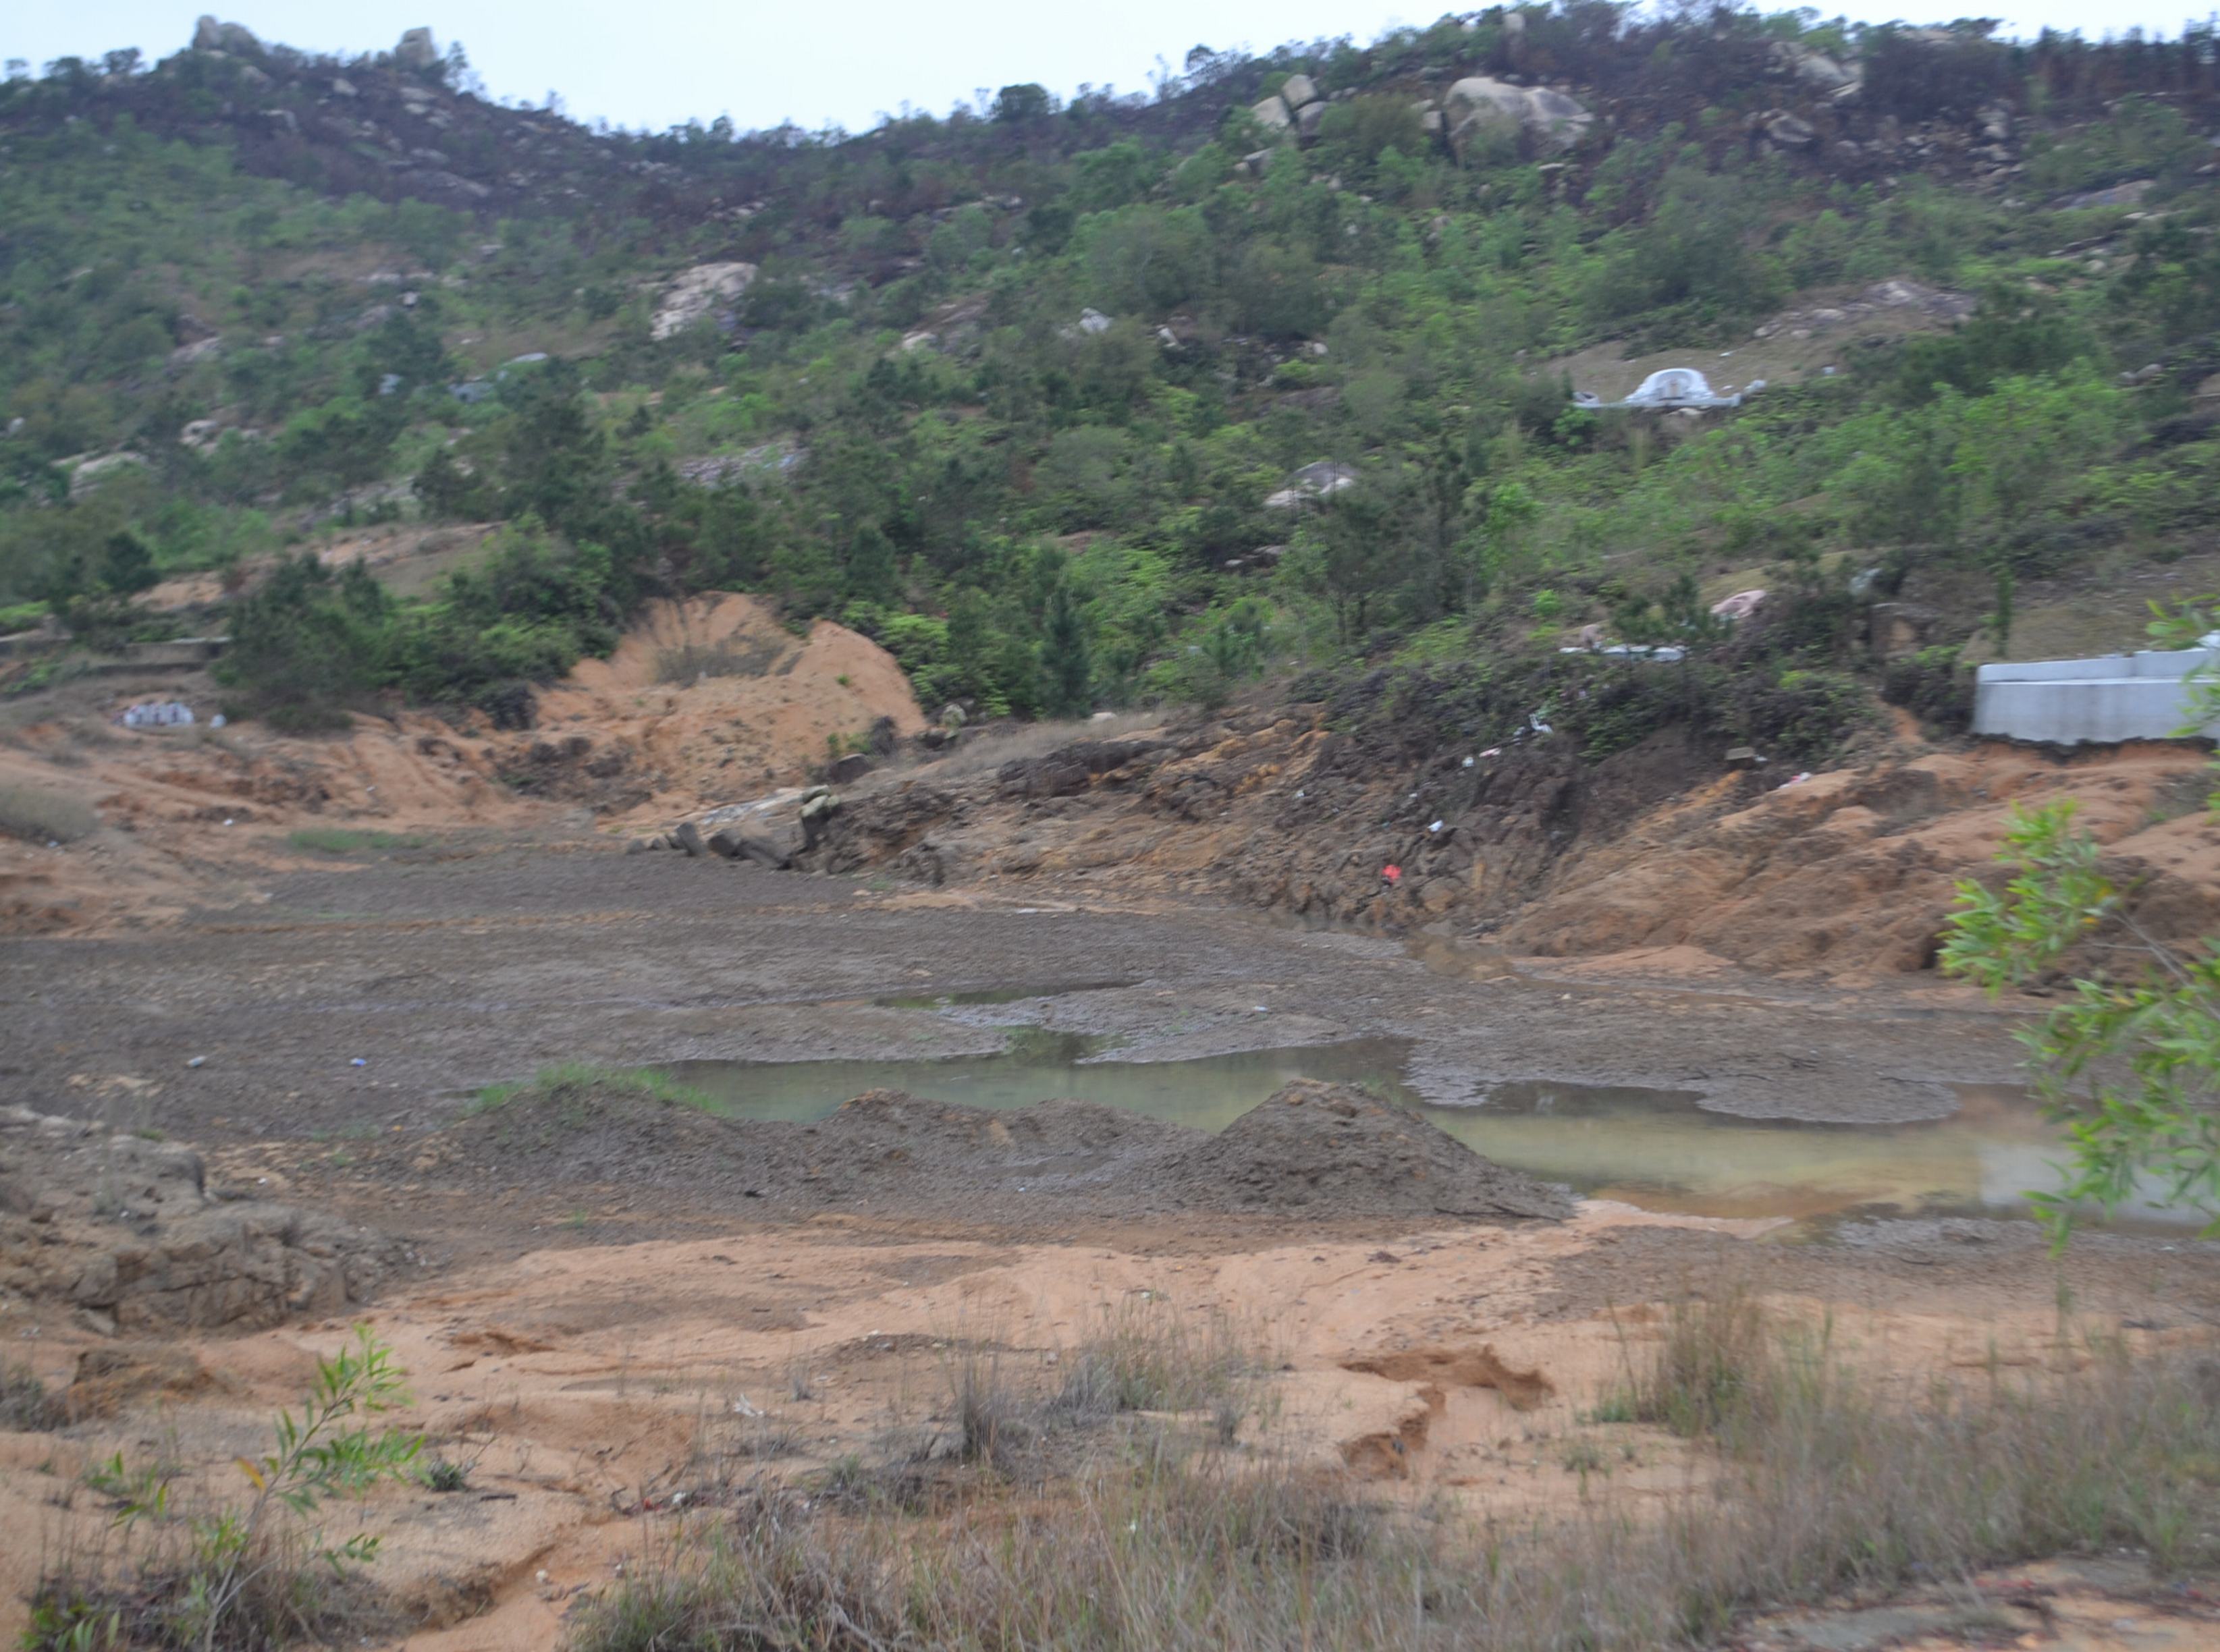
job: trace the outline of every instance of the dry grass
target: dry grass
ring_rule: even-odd
[[[98,829],[98,817],[91,807],[75,798],[24,784],[0,784],[0,832],[37,844],[74,843]]]
[[[2193,1361],[2136,1362],[2116,1345],[2079,1348],[2086,1368],[1889,1395],[1839,1357],[1822,1328],[1778,1324],[1746,1293],[1685,1305],[1630,1376],[1640,1411],[1706,1443],[1716,1469],[1666,1505],[1599,1497],[1562,1522],[1509,1529],[1475,1522],[1447,1506],[1381,1508],[1337,1481],[1294,1473],[1270,1451],[1217,1449],[1172,1427],[1103,1429],[1069,1474],[1021,1493],[983,1468],[955,1498],[920,1504],[766,1492],[702,1526],[584,1610],[572,1631],[574,1652],[648,1652],[648,1649],[1069,1649],[1071,1652],[1267,1652],[1291,1647],[1477,1649],[1479,1652],[1633,1652],[1718,1642],[1753,1610],[1915,1583],[2055,1552],[2136,1548],[2163,1572],[2220,1560],[2220,1369]],[[1101,1410],[1105,1395],[1203,1393],[1215,1380],[1139,1333],[1076,1366],[1062,1415]],[[1021,1404],[1002,1395],[1003,1365],[983,1362],[957,1390],[960,1437],[990,1467]],[[1053,1395],[1022,1414],[1030,1427],[1059,1414]]]
[[[0,1430],[31,1432],[60,1428],[66,1419],[65,1408],[58,1397],[51,1393],[29,1367],[12,1361],[0,1361]]]
[[[198,1511],[157,1528],[143,1541],[127,1541],[115,1533],[53,1557],[42,1572],[21,1644],[28,1652],[205,1652],[207,1572],[196,1558],[187,1527],[192,1519],[213,1518]],[[396,1613],[375,1586],[359,1572],[339,1572],[315,1557],[298,1532],[278,1531],[259,1536],[246,1558],[245,1585],[213,1643],[225,1652],[277,1652],[293,1646],[366,1643],[396,1627]]]

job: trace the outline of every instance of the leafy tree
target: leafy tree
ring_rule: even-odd
[[[1328,497],[1299,530],[1288,559],[1290,577],[1299,588],[1325,598],[1333,610],[1337,638],[1346,644],[1363,637],[1402,584],[1406,570],[1407,538],[1405,533],[1401,499],[1387,479],[1375,474]]]
[[[301,732],[343,727],[348,709],[362,705],[383,680],[393,601],[359,561],[336,574],[310,552],[284,560],[260,589],[240,600],[233,609],[231,645],[215,670],[219,682],[246,690],[246,709],[262,713],[274,727]]]
[[[1052,98],[1047,90],[1038,84],[1026,83],[1003,86],[997,94],[993,105],[993,118],[999,122],[1013,124],[1021,123],[1045,117],[1053,112]]]
[[[128,596],[151,589],[160,579],[151,552],[140,534],[127,529],[111,534],[103,552],[97,576],[99,584],[110,594]]]
[[[2071,799],[2036,810],[2017,810],[1999,857],[2015,875],[2000,888],[1961,880],[1941,965],[1978,983],[1992,995],[2048,977],[2073,959],[2094,955],[2105,961],[2067,982],[2067,1001],[2019,1033],[2039,1094],[2067,1131],[2070,1161],[2060,1190],[2032,1196],[2061,1244],[2078,1206],[2094,1204],[2106,1213],[2155,1188],[2157,1201],[2204,1214],[2208,1235],[2220,1232],[2220,950],[2210,938],[2186,952],[2152,938],[2135,920],[2123,891],[2104,870],[2095,838],[2074,828]],[[2151,627],[2161,644],[2192,642],[2220,624],[2220,599],[2204,598]],[[2220,719],[2220,683],[2204,681],[2194,695],[2196,726]]]
[[[894,545],[876,522],[864,522],[851,538],[846,564],[849,593],[852,599],[875,602],[892,602],[896,595],[896,569]]]
[[[434,518],[459,519],[482,518],[490,513],[493,501],[477,477],[465,472],[452,452],[444,446],[435,449],[415,477],[411,489],[425,512]]]

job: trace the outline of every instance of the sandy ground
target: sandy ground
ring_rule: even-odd
[[[1110,1322],[1167,1324],[1267,1350],[1273,1368],[1243,1426],[1242,1450],[1306,1468],[1346,1470],[1387,1499],[1449,1495],[1477,1513],[1531,1518],[1606,1493],[1641,1503],[1700,1484],[1705,1466],[1662,1431],[1586,1418],[1659,1329],[1670,1271],[1773,1275],[1774,1300],[1793,1315],[1832,1314],[1840,1346],[1911,1389],[1936,1375],[2056,1364],[2055,1280],[2039,1251],[2022,1249],[1969,1286],[1887,1250],[1821,1258],[1768,1245],[1770,1225],[1660,1218],[1599,1202],[1563,1224],[1400,1230],[1338,1240],[1257,1234],[1235,1244],[1039,1243],[836,1220],[737,1230],[699,1240],[571,1245],[428,1279],[366,1315],[412,1374],[415,1405],[398,1419],[427,1431],[443,1456],[473,1465],[468,1492],[389,1489],[335,1517],[382,1535],[378,1580],[418,1610],[462,1620],[405,1637],[409,1648],[494,1652],[554,1645],[569,1605],[673,1539],[687,1512],[760,1475],[795,1478],[948,1426],[955,1374],[965,1359],[994,1358],[1013,1388],[1053,1387],[1057,1361]],[[98,1528],[103,1506],[68,1483],[85,1462],[149,1443],[214,1476],[347,1330],[330,1322],[234,1338],[175,1343],[199,1365],[190,1395],[140,1394],[120,1418],[78,1424],[59,1437],[0,1435],[0,1521],[28,1537],[0,1562],[0,1594],[28,1587],[42,1557]],[[2074,1263],[2084,1323],[2150,1347],[2204,1336],[2220,1295],[2211,1263],[2144,1272],[2100,1250]],[[62,1380],[84,1337],[61,1326],[17,1343],[46,1375]]]

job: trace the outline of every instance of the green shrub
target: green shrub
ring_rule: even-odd
[[[1945,733],[1962,733],[1970,726],[1974,708],[1975,673],[1961,663],[1958,646],[1932,646],[1888,661],[1884,668],[1881,696],[1886,702],[1909,710],[1924,724]]]
[[[215,670],[219,682],[240,691],[240,711],[265,717],[274,728],[304,732],[346,726],[348,711],[365,708],[385,679],[395,607],[393,600],[359,561],[336,574],[311,554],[285,559],[260,589],[238,602],[232,615],[232,644]]]

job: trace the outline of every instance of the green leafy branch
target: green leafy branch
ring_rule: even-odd
[[[327,1499],[361,1492],[382,1480],[401,1477],[422,1449],[421,1435],[377,1424],[371,1419],[408,1401],[403,1375],[387,1349],[363,1325],[352,1343],[318,1364],[315,1382],[298,1409],[281,1412],[273,1424],[273,1449],[258,1458],[238,1457],[236,1465],[255,1490],[246,1508],[192,1517],[188,1526],[194,1562],[178,1613],[191,1638],[212,1652],[243,1595],[270,1564],[261,1543],[278,1508],[307,1521]],[[115,1522],[124,1526],[171,1518],[172,1472],[159,1467],[128,1468],[120,1452],[88,1476],[88,1485],[116,1500]],[[377,1538],[359,1533],[339,1543],[327,1543],[320,1531],[310,1537],[311,1554],[335,1572],[376,1559]]]
[[[2220,1231],[2220,957],[2183,956],[2144,934],[2123,909],[2121,891],[2100,870],[2095,838],[2072,826],[2075,806],[2068,800],[2034,812],[2017,811],[1999,857],[2018,870],[2001,891],[1962,880],[1940,960],[1944,971],[1973,979],[1992,996],[2046,975],[2070,951],[2114,925],[2127,930],[2143,963],[2138,980],[2098,973],[2073,980],[2069,1001],[2018,1033],[2039,1097],[2066,1132],[2070,1158],[2059,1191],[2030,1195],[2058,1243],[2065,1241],[2075,1206],[2094,1205],[2108,1213],[2157,1183],[2160,1203],[2198,1211]]]

